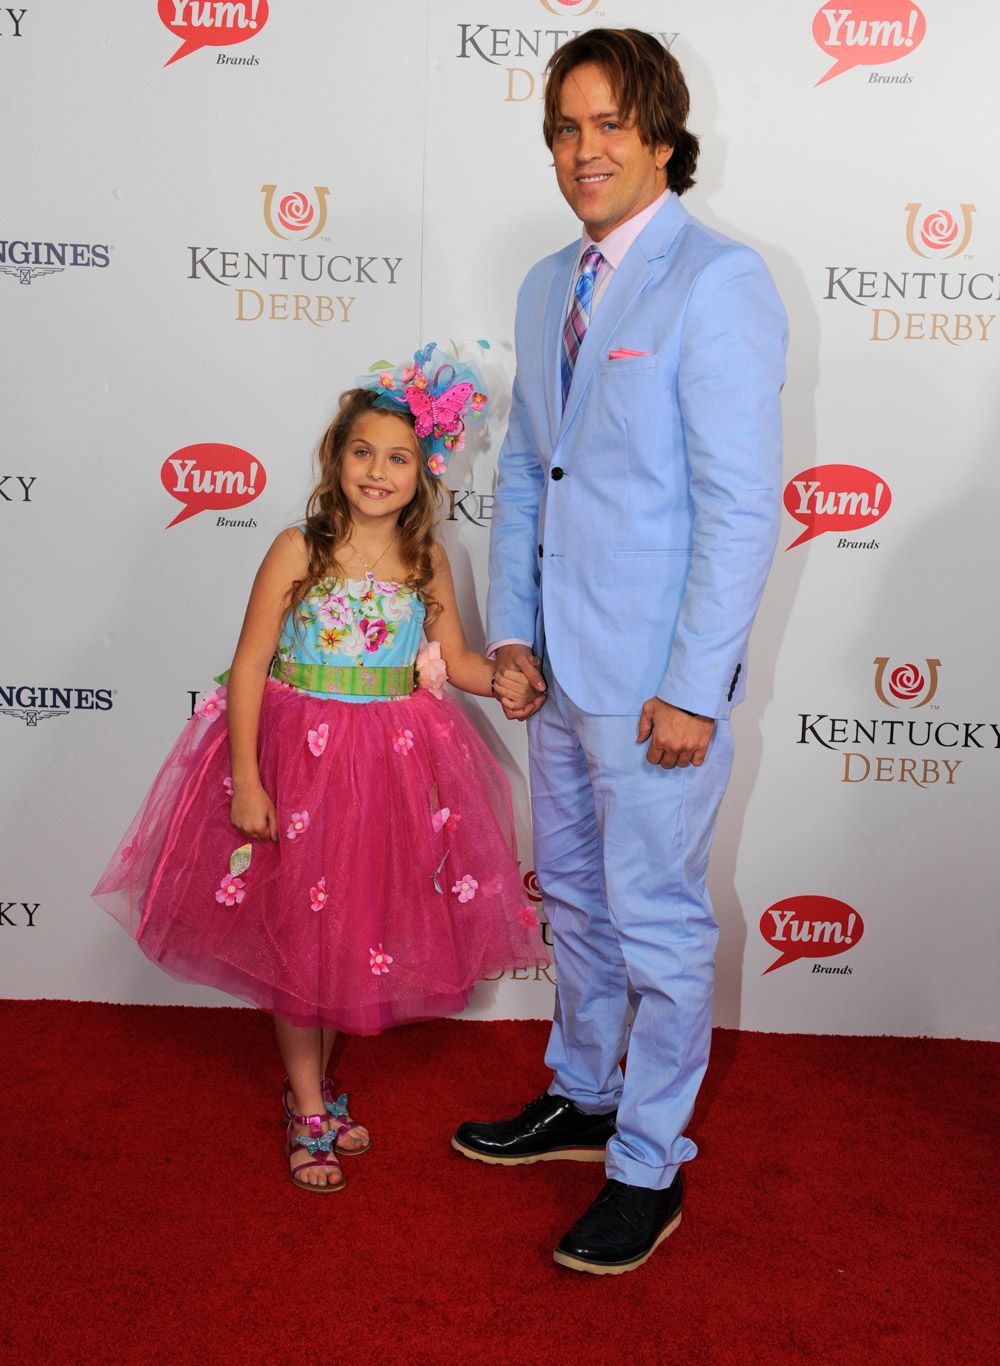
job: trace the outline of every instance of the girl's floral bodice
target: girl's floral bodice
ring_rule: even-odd
[[[420,644],[425,613],[423,605],[411,589],[394,581],[355,579],[329,579],[317,585],[286,619],[276,652],[281,659],[312,664],[362,666],[410,666],[415,662]],[[340,697],[348,701],[367,701],[365,697]]]

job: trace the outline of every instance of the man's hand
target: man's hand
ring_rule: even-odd
[[[693,715],[670,704],[657,697],[652,697],[643,704],[638,727],[637,743],[649,742],[646,754],[647,761],[667,769],[691,765],[699,766],[703,763],[714,728],[714,719],[699,715]]]
[[[531,653],[530,647],[519,643],[500,646],[494,654],[498,672],[505,668],[517,670],[524,676],[535,695],[528,705],[520,708],[511,708],[500,698],[505,715],[510,719],[524,720],[539,710],[546,700],[546,683],[538,668],[541,661]]]

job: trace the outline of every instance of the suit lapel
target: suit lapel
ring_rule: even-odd
[[[581,345],[559,430],[560,434],[573,417],[600,361],[605,357],[616,330],[654,276],[649,262],[669,252],[678,233],[690,216],[673,194],[634,242],[602,297]]]
[[[570,291],[574,280],[578,252],[573,248],[566,263],[556,271],[549,289],[542,336],[542,371],[551,440],[554,445],[563,415],[561,371],[562,331],[569,305]]]

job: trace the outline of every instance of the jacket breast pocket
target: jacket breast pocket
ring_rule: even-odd
[[[654,353],[650,355],[622,357],[613,360],[606,358],[600,362],[599,369],[602,379],[617,377],[632,377],[638,374],[655,370],[657,365],[657,357]]]

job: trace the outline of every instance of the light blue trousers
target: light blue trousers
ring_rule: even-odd
[[[729,721],[717,721],[704,765],[666,770],[645,761],[646,744],[635,744],[638,716],[600,716],[584,713],[569,700],[549,674],[549,700],[528,723],[535,865],[554,942],[557,976],[556,1007],[545,1061],[555,1074],[550,1092],[573,1100],[585,1112],[618,1111],[617,1132],[607,1149],[607,1176],[652,1190],[669,1187],[681,1163],[695,1156],[696,1147],[684,1134],[707,1063],[710,1045],[717,926],[706,886],[708,856],[717,813],[732,767],[732,737]],[[619,1062],[628,1049],[625,1076]]]

